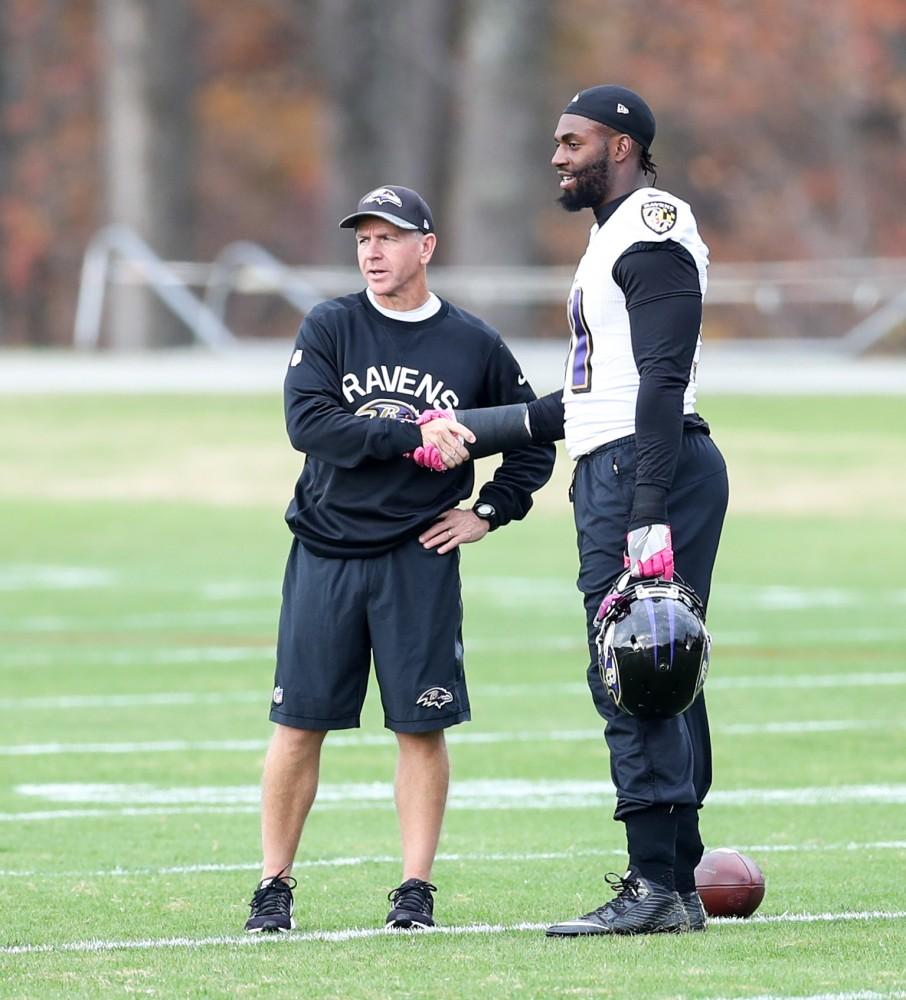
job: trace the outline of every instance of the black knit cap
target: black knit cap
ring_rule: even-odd
[[[580,91],[564,109],[563,114],[575,114],[599,122],[631,137],[647,151],[655,136],[655,119],[649,106],[639,95],[629,89],[616,85],[599,85]]]

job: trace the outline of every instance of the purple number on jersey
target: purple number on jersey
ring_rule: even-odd
[[[574,286],[570,294],[567,305],[568,320],[572,336],[571,355],[569,365],[571,376],[570,388],[573,393],[582,393],[591,391],[591,359],[593,351],[592,337],[584,316],[582,298],[582,287]]]

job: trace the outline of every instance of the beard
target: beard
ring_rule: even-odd
[[[574,175],[575,183],[573,190],[563,192],[557,202],[567,211],[577,212],[585,208],[595,208],[606,200],[609,186],[610,174],[610,154],[605,150],[601,158]]]

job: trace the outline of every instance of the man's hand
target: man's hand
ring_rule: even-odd
[[[474,444],[475,436],[468,428],[458,423],[449,411],[429,410],[422,413],[417,421],[422,433],[422,445],[416,448],[411,455],[412,459],[422,467],[441,472],[451,469],[469,460],[470,456],[464,445],[464,440]]]
[[[671,581],[674,574],[674,558],[670,525],[664,524],[654,524],[628,532],[627,538],[627,553],[624,559],[624,565],[629,569],[632,576],[641,578],[658,577]]]
[[[488,533],[490,526],[488,521],[477,516],[473,511],[454,508],[443,513],[434,524],[419,536],[419,542],[427,549],[436,549],[438,554],[444,554],[453,550],[461,544],[479,541]]]

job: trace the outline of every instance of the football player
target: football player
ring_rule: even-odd
[[[531,403],[481,411],[456,410],[455,418],[475,432],[474,457],[525,442],[564,441],[576,468],[571,490],[580,556],[579,588],[584,593],[591,661],[587,677],[597,711],[603,716],[617,801],[615,818],[625,824],[629,859],[627,874],[608,878],[618,895],[585,915],[550,926],[549,936],[632,934],[705,929],[705,915],[695,888],[694,871],[703,851],[697,816],[711,783],[711,748],[704,696],[700,694],[685,712],[672,718],[643,718],[622,713],[607,694],[598,667],[595,624],[612,603],[614,583],[627,566],[635,577],[672,579],[675,569],[706,606],[728,497],[727,470],[706,423],[695,411],[702,306],[709,257],[688,203],[648,182],[657,178],[650,151],[655,132],[654,114],[639,95],[621,86],[603,85],[579,91],[566,107],[556,127],[552,163],[560,179],[560,203],[568,212],[591,211],[594,219],[587,248],[577,268],[566,306],[571,338],[563,390]],[[447,463],[429,447],[417,459],[440,471]]]

